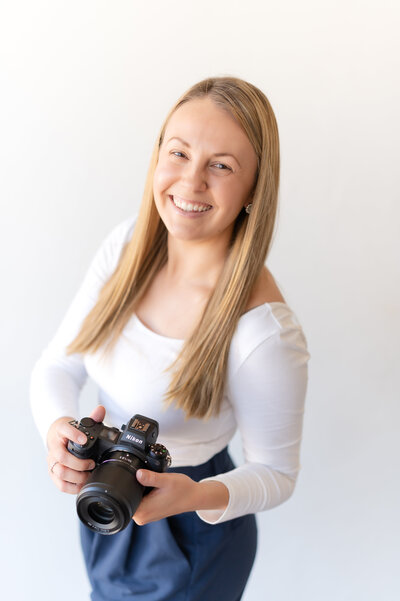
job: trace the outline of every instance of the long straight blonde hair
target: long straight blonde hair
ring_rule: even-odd
[[[116,269],[102,289],[97,302],[85,319],[78,334],[68,347],[67,353],[85,353],[96,352],[101,348],[107,353],[111,351],[154,277],[167,261],[167,231],[156,209],[153,193],[153,177],[166,127],[172,114],[184,103],[207,96],[221,108],[229,112],[243,128],[256,153],[258,164],[252,199],[252,209],[249,216],[242,210],[236,221],[231,242],[221,276],[208,301],[198,325],[184,344],[182,350],[170,368],[171,376],[170,385],[164,400],[184,410],[186,417],[207,418],[219,412],[224,392],[229,349],[239,318],[245,311],[252,290],[261,272],[270,247],[276,217],[279,181],[279,137],[275,116],[266,95],[253,85],[236,77],[216,77],[203,80],[191,87],[177,102],[170,111],[162,127],[153,151],[140,210],[131,240],[125,246]]]

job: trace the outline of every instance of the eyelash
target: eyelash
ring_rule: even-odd
[[[232,171],[232,169],[228,166],[222,163],[218,163],[215,165],[221,165],[226,169],[219,169],[221,171],[225,170],[229,170]],[[186,156],[185,154],[179,151],[172,151],[171,155],[172,154],[175,156],[179,155]],[[182,157],[178,157],[176,158],[180,158]]]

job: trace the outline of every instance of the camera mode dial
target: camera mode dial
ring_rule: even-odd
[[[168,468],[171,464],[171,458],[167,449],[164,445],[159,443],[155,443],[150,445],[148,454],[150,458],[154,459],[162,465],[163,469]]]

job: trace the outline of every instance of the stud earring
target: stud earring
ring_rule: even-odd
[[[254,203],[249,203],[245,208],[246,213],[249,214],[250,214],[252,209],[252,204]]]

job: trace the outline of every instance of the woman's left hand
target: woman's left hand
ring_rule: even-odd
[[[227,507],[229,500],[229,491],[223,483],[218,481],[210,481],[196,482],[186,475],[178,473],[159,473],[144,469],[139,469],[136,474],[138,481],[146,487],[154,487],[148,495],[144,496],[132,519],[140,526],[172,515],[190,511],[203,510],[218,510],[222,513]]]
[[[148,495],[144,496],[132,519],[139,525],[143,525],[176,514],[196,510],[199,502],[198,494],[200,485],[189,477],[183,474],[175,473],[159,473],[144,469],[139,469],[136,475],[139,482],[144,486],[153,487],[153,489]]]

